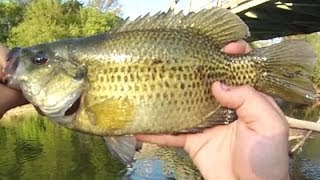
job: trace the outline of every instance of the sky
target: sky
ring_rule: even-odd
[[[172,2],[172,0],[119,0],[120,6],[121,4],[122,16],[123,18],[130,17],[130,19],[134,19],[140,15],[144,15],[148,13],[149,11],[152,15],[160,11],[167,11],[170,6],[171,6]],[[212,2],[212,0],[194,0],[192,6],[194,9],[198,9],[205,6],[210,2]],[[178,4],[177,9],[187,11],[189,8],[190,0],[181,0]]]

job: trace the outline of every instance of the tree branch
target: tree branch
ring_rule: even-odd
[[[290,128],[300,129],[309,130],[313,131],[320,132],[320,124],[315,122],[310,121],[302,120],[297,119],[286,116]]]

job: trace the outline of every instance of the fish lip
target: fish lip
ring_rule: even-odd
[[[9,52],[8,56],[6,66],[4,70],[5,74],[9,76],[12,75],[14,75],[16,71],[20,60],[20,56],[19,56],[22,49],[23,48],[14,48]]]
[[[16,79],[16,75],[20,60],[20,54],[22,50],[22,48],[17,47],[15,48],[14,48],[9,52],[6,64],[4,69],[3,72],[5,76],[4,77],[5,82],[11,87],[18,89],[18,83]]]

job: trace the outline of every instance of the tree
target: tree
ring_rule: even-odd
[[[98,9],[92,8],[84,8],[86,9],[81,9],[80,14],[81,23],[80,25],[81,29],[79,34],[82,36],[87,36],[107,31],[111,29],[115,26],[120,23],[121,19],[122,18],[116,17],[114,13],[108,12],[104,13],[100,13]]]
[[[99,11],[102,12],[112,11],[116,11],[118,13],[120,12],[118,11],[120,7],[120,6],[117,0],[88,0],[89,7],[94,8]]]
[[[22,2],[7,1],[5,2],[0,2],[0,15],[1,13],[0,20],[0,42],[6,42],[9,36],[9,32],[11,28],[17,25],[22,21],[24,12],[25,10],[25,4]]]
[[[23,21],[17,26],[11,29],[10,38],[8,42],[9,46],[26,46],[53,41],[64,38],[79,37],[87,36],[108,31],[115,26],[120,23],[122,19],[117,16],[115,12],[108,12],[110,11],[103,12],[96,8],[84,6],[83,4],[76,0],[69,0],[63,2],[59,0],[34,0],[27,6]]]
[[[60,25],[63,20],[62,7],[59,1],[53,0],[35,0],[28,5],[24,16],[24,20],[16,27],[12,28],[10,36],[9,45],[13,45],[26,46],[38,43],[46,42],[55,40],[64,37],[65,35],[64,27]]]

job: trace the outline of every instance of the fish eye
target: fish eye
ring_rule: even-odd
[[[41,65],[46,63],[48,60],[48,59],[44,53],[42,52],[38,52],[32,59],[32,63],[37,65]]]

